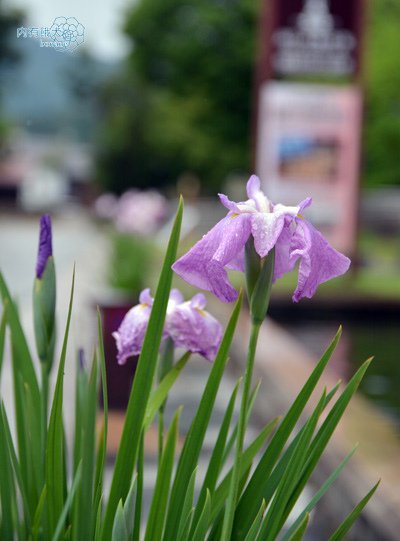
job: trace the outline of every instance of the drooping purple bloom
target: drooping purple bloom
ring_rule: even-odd
[[[38,279],[42,278],[46,265],[48,259],[52,254],[52,236],[51,219],[48,214],[41,215],[40,224],[39,244],[38,251],[36,267],[36,276]]]
[[[298,284],[293,296],[293,301],[297,302],[304,297],[312,297],[320,284],[330,279],[345,273],[349,268],[350,260],[345,256],[334,249],[326,240],[300,213],[313,202],[309,197],[296,206],[291,207],[280,204],[273,205],[260,189],[260,180],[253,174],[247,184],[248,201],[237,203],[230,201],[226,195],[219,194],[221,202],[229,211],[226,217],[219,222],[187,253],[174,263],[173,268],[175,272],[192,285],[213,292],[221,301],[230,302],[237,298],[238,293],[230,283],[226,269],[244,271],[244,246],[251,235],[254,240],[254,248],[262,259],[275,247],[274,281],[293,269],[299,259]]]
[[[204,310],[206,303],[205,297],[201,294],[197,294],[189,301],[178,304],[168,313],[167,311],[166,328],[167,332],[174,342],[175,347],[179,347],[184,348],[194,353],[198,353],[202,355],[210,361],[215,358],[222,336],[222,328],[220,323],[210,314]]]
[[[142,348],[144,338],[153,302],[149,289],[146,289],[141,292],[139,299],[141,303],[131,308],[125,316],[118,330],[112,334],[115,339],[118,352],[117,359],[119,364],[124,364],[128,358],[139,354]]]
[[[166,318],[162,339],[169,337],[173,340],[175,347],[183,348],[194,353],[198,353],[210,360],[214,358],[220,343],[222,335],[222,328],[219,322],[204,309],[206,302],[204,295],[195,295],[191,301],[185,302],[181,293],[176,289],[172,289],[170,295],[167,309]],[[142,348],[153,303],[149,288],[140,294],[140,304],[135,306],[127,313],[118,330],[113,333],[116,343],[118,352],[117,359],[119,364],[124,364],[128,358],[139,354]]]

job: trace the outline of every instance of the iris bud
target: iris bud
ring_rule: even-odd
[[[37,351],[40,361],[48,364],[48,371],[50,371],[54,352],[55,338],[55,320],[56,286],[55,269],[52,251],[52,239],[51,220],[49,215],[42,215],[40,222],[40,230],[38,254],[36,268],[36,277],[34,282],[33,295],[33,306],[34,328]]]

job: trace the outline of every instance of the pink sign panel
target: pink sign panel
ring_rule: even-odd
[[[336,248],[351,254],[355,251],[358,207],[358,168],[362,107],[361,93],[356,86],[334,86],[277,82],[265,82],[260,88],[256,162],[256,169],[264,185],[265,191],[272,201],[293,205],[311,194],[315,204],[307,210],[307,216],[323,230]]]

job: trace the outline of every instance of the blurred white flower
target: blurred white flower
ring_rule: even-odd
[[[120,232],[127,233],[135,233],[141,235],[151,235],[158,231],[167,215],[167,200],[158,192],[154,190],[145,191],[129,190],[120,197],[117,210],[114,216],[114,222],[116,227]]]

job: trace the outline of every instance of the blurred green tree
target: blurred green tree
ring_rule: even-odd
[[[399,58],[400,44],[400,0],[371,0],[369,4],[365,44],[365,71],[366,93],[364,144],[363,185],[370,186],[400,185],[400,171],[398,159],[400,152],[400,62]]]
[[[194,0],[189,3],[183,0],[139,0],[128,14],[126,32],[132,46],[126,73],[109,89],[104,108],[107,132],[101,137],[99,155],[99,172],[104,184],[118,191],[127,183],[142,186],[146,184],[158,185],[173,182],[180,173],[190,171],[199,175],[205,188],[221,183],[230,172],[247,172],[250,165],[250,120],[252,79],[254,55],[254,40],[258,3],[253,0]]]
[[[154,90],[145,87],[130,69],[125,69],[123,73],[111,79],[103,89],[99,107],[103,112],[103,128],[98,136],[97,155],[97,178],[105,189],[120,193],[132,186],[143,188],[149,185],[156,186],[162,186],[171,181],[178,172],[179,159],[175,160],[162,145],[158,147],[156,140],[152,138],[152,124],[155,113],[151,105],[153,98]]]
[[[251,165],[250,152],[250,127],[253,67],[255,54],[256,22],[261,0],[143,0],[138,0],[128,13],[125,30],[131,45],[131,52],[122,74],[106,87],[102,104],[104,129],[100,133],[98,157],[99,175],[104,187],[120,192],[129,186],[163,185],[173,182],[182,173],[191,172],[199,176],[204,190],[216,190],[230,173],[247,173]],[[397,157],[400,153],[400,73],[398,55],[400,43],[400,0],[368,0],[364,65],[366,95],[362,186],[376,186],[400,184],[400,178]]]
[[[1,100],[1,90],[3,87],[3,78],[7,76],[8,70],[13,67],[15,63],[21,59],[19,51],[13,46],[11,38],[12,33],[16,34],[16,30],[23,20],[23,15],[22,11],[5,6],[3,1],[0,0],[0,102]],[[1,102],[0,105],[0,148],[4,143],[8,133],[8,124],[1,110]]]

